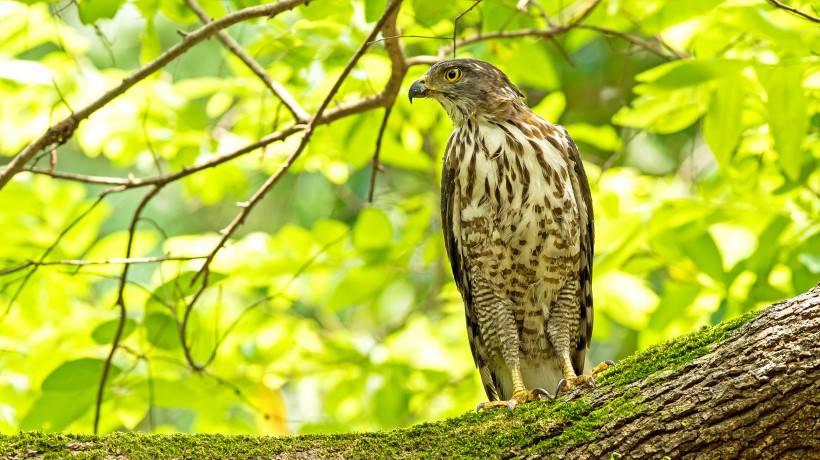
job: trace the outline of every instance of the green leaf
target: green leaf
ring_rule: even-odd
[[[717,78],[726,77],[739,72],[749,64],[743,61],[724,59],[693,59],[682,61],[675,61],[657,66],[636,76],[638,81],[650,83],[652,87],[666,89],[678,89],[698,85]]]
[[[406,388],[407,380],[407,372],[393,372],[392,378],[386,381],[375,393],[373,398],[375,417],[383,427],[392,427],[399,423],[402,417],[407,411],[407,407],[409,403],[411,394],[410,389]]]
[[[774,142],[775,149],[778,153],[780,165],[790,179],[795,180],[799,179],[803,158],[801,148],[809,123],[807,114],[808,108],[808,102],[807,93],[802,86],[804,74],[804,67],[801,63],[793,64],[782,63],[774,66],[757,66],[756,70],[766,90],[769,126]]]
[[[364,0],[365,8],[365,17],[366,21],[371,22],[377,21],[385,10],[387,2],[387,0]]]
[[[43,391],[76,391],[94,387],[99,384],[104,364],[103,360],[91,358],[83,358],[78,360],[68,361],[63,363],[51,372],[44,380],[41,386]],[[109,382],[120,373],[120,369],[112,363],[109,372],[108,379]]]
[[[725,275],[723,267],[722,256],[719,249],[711,235],[707,232],[702,234],[697,237],[684,242],[682,245],[688,256],[695,264],[698,269],[708,275],[715,280],[721,282],[725,281]]]
[[[540,101],[537,105],[532,108],[533,113],[534,112],[545,120],[555,123],[559,120],[565,109],[566,105],[566,98],[563,92],[559,91],[555,91],[550,93]]]
[[[652,314],[658,306],[659,302],[657,294],[642,279],[626,273],[617,271],[613,271],[593,279],[595,293],[601,293],[597,304],[601,306],[602,310],[615,321],[633,330],[640,330],[646,327]]]
[[[158,32],[156,29],[155,22],[152,18],[148,20],[144,29],[140,36],[140,49],[139,58],[141,64],[146,64],[159,56],[162,50]]]
[[[736,27],[746,34],[766,40],[791,54],[798,52],[809,53],[809,47],[805,39],[812,35],[802,33],[798,29],[774,22],[771,16],[758,7],[749,5],[726,8],[726,13],[720,18],[728,25]]]
[[[622,107],[612,118],[613,123],[619,125],[645,129],[657,133],[672,133],[677,132],[689,126],[699,119],[707,109],[708,95],[700,88],[685,88],[680,90],[666,91],[660,94],[645,95],[634,100],[631,107]]]
[[[82,22],[86,24],[91,24],[100,19],[108,19],[113,18],[118,10],[125,2],[125,0],[84,0],[78,3],[79,15]]]
[[[144,323],[147,333],[147,340],[155,346],[162,349],[171,350],[179,348],[180,344],[179,327],[177,321],[168,315],[161,313],[151,313],[145,317]]]
[[[804,253],[798,255],[798,259],[811,273],[815,274],[820,273],[820,254]]]
[[[616,151],[620,150],[622,146],[622,142],[618,134],[611,125],[594,126],[586,123],[577,123],[564,126],[576,142],[581,142],[587,144],[604,151]]]
[[[668,28],[713,10],[717,5],[721,4],[725,0],[689,0],[685,2],[677,1],[673,1],[659,2],[660,6],[654,13],[640,21],[640,28],[652,35],[654,35]]]
[[[325,305],[330,310],[338,310],[345,307],[364,303],[375,299],[379,293],[389,281],[390,272],[381,267],[370,267],[366,266],[356,268],[349,270],[335,288]]]
[[[393,235],[391,223],[386,215],[381,210],[371,207],[363,210],[360,214],[353,231],[353,240],[354,244],[359,251],[364,251],[380,249],[387,247],[391,244]]]
[[[49,432],[55,432],[64,430],[70,424],[79,418],[91,408],[95,401],[95,390],[91,388],[78,391],[54,392],[44,392],[33,403],[20,423],[20,430],[41,430]]]
[[[93,330],[91,335],[94,341],[99,344],[105,344],[112,343],[119,323],[119,319],[114,319],[102,323]],[[122,340],[129,336],[132,333],[136,326],[136,322],[129,318],[127,318],[124,324],[121,339]]]
[[[159,8],[160,4],[160,0],[134,0],[135,5],[140,12],[144,19],[150,23],[153,19]]]
[[[177,301],[181,300],[197,291],[202,282],[203,277],[201,275],[197,277],[197,271],[185,271],[180,273],[177,277],[162,284],[154,290],[153,295],[172,305]],[[210,272],[208,278],[209,288],[227,276],[217,272]],[[193,281],[196,277],[196,282]]]
[[[717,161],[722,169],[727,168],[734,150],[738,143],[743,130],[741,119],[744,94],[744,79],[731,77],[720,80],[704,119],[703,134]]]

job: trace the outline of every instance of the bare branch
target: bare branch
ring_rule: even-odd
[[[297,122],[307,122],[310,116],[292,96],[285,87],[272,79],[261,65],[255,60],[225,31],[222,30],[216,33],[217,38],[251,70],[282,102],[291,113]],[[196,0],[185,0],[188,5],[200,19],[204,23],[208,24],[212,20]]]
[[[457,45],[456,40],[458,24],[459,20],[475,8],[482,0],[475,0],[473,4],[465,10],[461,12],[458,16],[456,16],[453,22],[452,47],[453,58],[457,57],[456,56]]]
[[[569,25],[551,27],[543,29],[522,29],[511,31],[502,31],[471,36],[457,41],[456,46],[460,47],[475,43],[491,40],[502,39],[512,39],[526,37],[539,37],[550,39],[574,29],[587,29],[596,31],[603,34],[615,36],[659,56],[666,60],[676,59],[683,57],[678,53],[674,56],[670,56],[658,47],[639,37],[627,33],[592,25],[582,24],[575,21]],[[452,51],[452,45],[440,48],[436,56],[422,55],[411,57],[406,60],[406,65],[410,67],[418,65],[431,65],[440,61]]]
[[[0,276],[9,275],[33,266],[86,266],[109,265],[134,264],[143,264],[158,263],[168,261],[186,261],[197,260],[206,258],[206,256],[155,256],[151,257],[112,258],[97,260],[69,259],[50,261],[42,261],[29,260],[13,267],[0,270]]]
[[[660,57],[666,60],[670,60],[682,58],[676,51],[667,46],[665,47],[675,54],[673,57],[664,52],[661,48],[646,40],[640,37],[611,29],[593,25],[580,24],[575,27],[579,28],[596,31],[603,34],[617,37],[625,41]]]
[[[123,268],[119,278],[119,283],[116,304],[119,309],[119,319],[116,331],[107,357],[104,363],[97,391],[93,427],[94,434],[98,434],[99,423],[105,387],[110,370],[113,358],[119,346],[126,319],[127,313],[124,296],[124,290],[127,283],[127,276],[130,264],[126,263]],[[141,214],[152,199],[162,190],[163,185],[157,185],[145,195],[137,207],[132,217],[128,233],[128,239],[125,254],[126,259],[130,258],[135,237],[137,224]]]
[[[307,145],[323,113],[337,92],[360,58],[365,53],[369,46],[369,42],[373,40],[400,5],[401,0],[391,0],[382,16],[375,25],[368,37],[360,46],[348,62],[340,75],[318,108],[316,113],[307,126],[298,146],[294,151],[285,161],[277,172],[270,176],[254,194],[247,201],[240,204],[240,211],[230,223],[221,232],[221,237],[204,262],[202,267],[192,281],[193,284],[201,277],[202,282],[190,301],[186,306],[180,330],[181,340],[186,359],[193,369],[201,371],[203,367],[194,360],[187,342],[187,327],[191,312],[195,304],[208,285],[209,267],[214,257],[243,222],[252,210],[278,181],[302,153]]]
[[[96,200],[74,219],[59,233],[57,237],[47,249],[43,253],[37,262],[41,264],[48,256],[59,244],[65,236],[69,232],[96,208],[112,190],[106,190],[98,196]],[[10,311],[12,306],[24,289],[27,283],[37,270],[37,264],[28,266],[31,268],[22,279],[21,283],[9,301],[0,319],[1,320],[7,316]]]
[[[271,17],[302,4],[307,0],[281,0],[275,3],[245,8],[204,25],[200,28],[186,35],[184,39],[147,64],[123,79],[120,84],[106,92],[95,100],[49,128],[46,132],[26,147],[17,155],[12,160],[0,174],[0,190],[40,151],[54,144],[61,145],[71,138],[79,123],[139,82],[163,67],[174,59],[187,51],[195,45],[225,28],[242,21],[265,16]]]
[[[777,8],[782,9],[791,13],[795,15],[815,23],[820,23],[820,18],[816,17],[785,4],[778,0],[768,0],[768,2]]]
[[[370,179],[370,185],[368,197],[368,200],[371,204],[373,201],[377,173],[381,171],[382,167],[380,161],[380,153],[383,136],[393,106],[389,106],[385,108],[383,117],[377,136],[373,158],[373,162]]]

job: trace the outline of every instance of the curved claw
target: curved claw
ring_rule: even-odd
[[[560,379],[557,385],[556,392],[555,390],[555,395],[558,396],[561,392],[562,389],[567,382],[566,379],[562,378],[563,379]]]
[[[477,405],[475,410],[476,412],[480,412],[484,407],[485,406],[485,402],[482,402]]]
[[[510,412],[510,413],[514,413],[514,410],[518,403],[516,399],[512,398],[514,399],[510,399],[507,403],[507,407]]]
[[[609,366],[614,366],[615,364],[616,363],[612,360],[607,360],[603,362]]]
[[[539,399],[554,399],[554,396],[547,391],[546,389],[542,388],[536,388],[532,390],[533,394],[541,397],[543,397]]]

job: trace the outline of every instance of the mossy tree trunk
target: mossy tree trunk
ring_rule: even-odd
[[[608,385],[585,396],[592,408],[603,407],[614,399],[625,397],[638,407],[627,416],[613,418],[597,429],[594,437],[585,442],[559,450],[572,458],[594,458],[616,454],[638,458],[668,456],[672,458],[820,458],[820,289],[816,288],[806,294],[772,306],[709,348],[709,352],[681,366],[674,366],[623,386]]]
[[[620,361],[600,378],[599,386],[588,392],[577,390],[554,401],[523,404],[512,414],[502,410],[479,414],[469,413],[461,417],[388,432],[275,438],[207,435],[145,435],[123,433],[101,436],[26,433],[0,438],[0,458],[193,458],[573,458],[752,458],[820,458],[820,286],[807,293],[736,320],[732,320],[655,347]]]

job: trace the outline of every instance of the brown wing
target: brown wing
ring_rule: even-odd
[[[457,175],[454,162],[448,161],[454,139],[452,135],[446,147],[442,171],[441,198],[441,221],[445,245],[452,270],[454,279],[463,299],[468,337],[473,358],[482,380],[484,388],[489,400],[500,400],[500,382],[498,376],[494,375],[488,365],[488,353],[482,339],[473,301],[473,288],[471,283],[469,266],[462,250],[461,237],[454,219],[458,218],[457,203],[458,198]]]
[[[580,375],[584,370],[585,356],[591,341],[593,326],[593,308],[592,275],[594,248],[594,220],[591,193],[581,158],[577,147],[567,131],[562,127],[568,149],[568,157],[574,164],[574,175],[573,186],[577,198],[580,194],[579,204],[584,203],[580,212],[581,224],[580,241],[579,290],[578,294],[579,312],[579,323],[578,338],[575,352],[572,357],[574,370]]]

